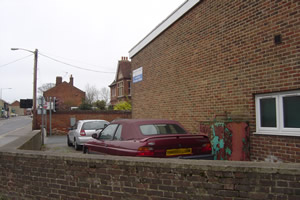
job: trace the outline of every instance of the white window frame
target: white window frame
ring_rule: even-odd
[[[263,94],[257,95],[255,96],[256,112],[256,134],[278,135],[289,136],[300,136],[300,128],[285,128],[284,125],[284,117],[283,112],[284,114],[283,105],[283,99],[284,97],[293,96],[300,96],[300,90],[296,90],[296,91],[285,92],[268,94]],[[273,128],[274,127],[261,127],[260,105],[260,101],[261,99],[265,99],[267,98],[275,98],[276,106],[276,123],[277,127]]]

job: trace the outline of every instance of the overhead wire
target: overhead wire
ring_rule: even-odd
[[[79,69],[83,70],[88,71],[99,73],[113,73],[113,74],[116,72],[110,72],[102,71],[91,69],[81,67],[65,62],[49,56],[44,54],[40,52],[39,51],[39,55],[43,56],[54,61],[68,66]]]
[[[19,59],[15,60],[5,64],[1,65],[0,64],[0,68],[1,68],[14,63],[27,58],[33,56],[33,54],[29,54],[31,55],[28,55]]]
[[[51,57],[55,57],[55,58],[60,60],[64,60],[68,62],[71,62],[80,63],[86,66],[96,67],[99,68],[104,68],[98,65],[91,64],[84,61],[79,60],[75,59],[68,58],[56,55],[50,54],[52,53],[45,52],[43,51],[42,53],[47,55]]]

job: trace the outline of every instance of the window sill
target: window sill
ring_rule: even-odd
[[[252,134],[257,135],[263,135],[278,136],[287,136],[300,137],[300,133],[298,132],[279,132],[269,131],[271,132],[263,131],[258,131],[260,132],[255,132]]]

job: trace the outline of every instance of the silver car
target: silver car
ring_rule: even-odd
[[[92,134],[97,133],[97,134],[100,133],[101,130],[109,124],[109,122],[104,120],[79,120],[73,127],[69,129],[69,131],[67,135],[67,142],[68,146],[74,146],[75,150],[80,150],[82,147],[84,143],[85,143],[92,138]]]

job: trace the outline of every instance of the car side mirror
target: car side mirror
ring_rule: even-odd
[[[92,133],[92,138],[97,139],[98,139],[98,135],[99,134],[95,133],[93,135]]]

